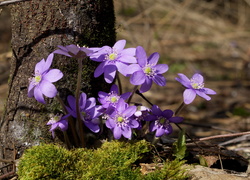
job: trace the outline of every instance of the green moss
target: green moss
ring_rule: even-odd
[[[61,147],[50,144],[44,145],[46,144],[39,146],[35,146],[30,149],[26,150],[26,151],[22,157],[18,167],[18,173],[20,180],[24,180],[47,179],[71,179],[69,178],[74,176],[72,174],[74,165],[73,167],[74,160],[72,155],[71,157],[71,152]]]
[[[151,151],[151,145],[145,141],[129,142],[131,143],[114,141],[112,142],[105,142],[101,148],[95,150],[82,148],[74,149],[69,151],[61,147],[50,144],[44,144],[39,146],[35,146],[30,149],[26,150],[19,163],[18,170],[19,179],[22,180],[49,179],[81,179],[88,180],[92,179],[99,180],[109,180],[116,179],[137,180],[178,179],[182,179],[186,178],[185,173],[182,167],[184,161],[169,161],[165,162],[162,168],[157,169],[153,172],[143,175],[140,171],[139,163],[144,158],[148,158]]]
[[[183,165],[185,161],[180,161],[176,159],[172,161],[167,160],[165,163],[164,163],[162,168],[159,168],[154,171],[155,172],[150,173],[143,177],[143,179],[148,180],[182,180],[187,179],[186,169],[183,166]]]
[[[80,177],[80,179],[97,179],[95,180],[102,179],[135,179],[140,177],[139,168],[132,169],[132,164],[136,162],[138,159],[142,158],[143,154],[150,151],[149,144],[144,141],[140,141],[135,143],[128,143],[115,141],[111,143],[104,143],[100,149],[95,150],[93,154],[89,154],[89,158],[85,156],[81,158],[88,158],[85,160],[79,161],[77,165],[80,171],[84,170],[85,171]],[[91,159],[90,163],[87,159]]]

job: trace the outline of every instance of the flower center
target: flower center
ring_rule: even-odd
[[[163,125],[165,124],[166,120],[166,119],[162,117],[159,119],[159,123]]]
[[[157,121],[156,120],[155,124],[160,127],[162,126],[166,128],[168,127],[170,123],[169,120],[164,117],[159,117]]]
[[[152,71],[153,70],[149,67],[146,67],[144,70],[144,71],[146,74],[150,74]]]
[[[60,117],[59,116],[55,116],[54,119],[57,123],[60,119]]]
[[[118,99],[116,97],[112,97],[111,96],[110,101],[113,103],[117,102]]]
[[[36,75],[34,78],[36,84],[38,84],[42,79],[41,75]]]
[[[122,126],[127,126],[129,120],[127,119],[128,118],[121,115],[117,115],[119,116],[116,116],[116,124],[121,127]]]
[[[116,92],[112,91],[113,92],[110,92],[107,98],[107,101],[114,104],[117,103],[120,98],[121,97],[117,95]]]
[[[33,83],[35,86],[39,84],[40,83],[42,79],[42,75],[38,72],[36,72],[34,76],[35,77],[29,78],[29,81]]]
[[[155,76],[155,69],[151,67],[153,66],[150,64],[146,65],[143,69],[144,73],[148,76],[151,77]]]
[[[112,53],[108,55],[108,59],[112,61],[116,59],[117,55],[118,54]]]
[[[117,122],[122,123],[124,121],[123,117],[119,116],[118,118],[117,116]]]
[[[51,123],[55,123],[59,121],[59,119],[60,121],[62,117],[62,113],[61,115],[56,115],[52,117],[51,117],[50,121]]]
[[[86,116],[86,112],[81,112],[82,116],[85,117]]]
[[[105,55],[105,59],[109,61],[113,61],[117,59],[118,54],[115,49],[110,50],[112,51],[107,52],[106,57]]]
[[[86,120],[90,120],[90,115],[86,112],[82,111],[81,114],[84,121]]]
[[[204,83],[199,82],[195,81],[197,80],[191,79],[191,84],[192,88],[196,89],[200,89],[204,88]]]

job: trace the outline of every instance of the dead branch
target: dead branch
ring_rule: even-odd
[[[246,141],[250,140],[250,135],[248,134],[246,135],[245,135],[232,139],[225,142],[219,144],[220,146],[224,146],[230,144],[236,143],[244,141]]]
[[[0,179],[9,178],[9,177],[14,175],[15,173],[14,169],[13,171],[12,171],[0,176]]]
[[[0,2],[0,6],[2,6],[16,3],[20,2],[29,1],[31,0],[8,0],[6,1]]]
[[[200,138],[199,137],[198,141],[204,141],[213,139],[224,138],[228,137],[241,136],[245,135],[250,134],[250,131],[247,132],[235,133],[228,134],[218,135],[208,137]]]

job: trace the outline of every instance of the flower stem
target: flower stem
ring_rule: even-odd
[[[183,101],[182,103],[177,109],[175,112],[175,116],[176,116],[180,113],[183,108],[184,108],[185,104]]]
[[[121,80],[118,72],[117,75],[117,79],[119,90],[119,94],[122,94],[122,85]]]
[[[138,85],[136,85],[133,90],[132,93],[127,102],[129,104],[130,103],[132,98],[136,91],[138,87]]]
[[[67,145],[67,148],[70,149],[72,148],[72,144],[70,143],[68,135],[66,131],[63,131],[64,139]]]
[[[56,98],[60,104],[63,109],[64,113],[68,114],[66,107],[63,101],[58,94],[57,96],[56,94]]]
[[[153,106],[153,102],[152,104],[143,94],[138,91],[140,90],[136,90],[136,94],[138,94],[140,96],[148,103],[152,106]]]
[[[79,146],[78,142],[78,138],[75,130],[75,126],[73,122],[73,120],[71,116],[69,116],[68,119],[69,125],[71,129],[73,135],[73,139],[74,143],[71,142],[70,145],[71,143],[71,147],[72,145],[73,144],[77,146]],[[62,107],[65,114],[68,114],[68,112],[64,103],[62,99],[61,99],[59,95],[57,95],[56,98],[61,105],[61,107]],[[67,133],[64,133],[64,136],[66,142],[67,142],[67,138],[69,143],[70,142],[67,134]],[[67,135],[67,137],[65,137],[66,135]]]
[[[185,131],[185,135],[198,147],[202,150],[204,149],[199,145],[198,145],[194,139],[186,132]],[[175,116],[177,116],[181,111],[185,105],[185,104],[183,101],[182,103],[177,109],[175,112]],[[182,132],[183,130],[180,126],[179,124],[175,123],[174,123]]]
[[[159,142],[159,138],[155,136],[154,136],[152,140],[152,144],[155,145]]]
[[[76,108],[77,122],[79,130],[79,136],[81,144],[81,147],[85,147],[84,134],[83,127],[83,123],[81,119],[80,110],[79,102],[80,94],[81,81],[82,73],[82,69],[83,65],[82,63],[82,59],[78,59],[78,64],[79,64],[78,68],[78,72],[77,83],[75,94],[76,98]]]

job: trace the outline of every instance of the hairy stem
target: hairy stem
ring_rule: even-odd
[[[138,85],[136,85],[133,90],[132,93],[127,102],[129,104],[130,103],[132,98],[136,91],[138,87]]]
[[[79,63],[78,71],[77,84],[75,93],[76,99],[76,108],[77,122],[79,130],[79,136],[81,144],[81,147],[85,147],[84,134],[83,127],[83,123],[81,119],[79,103],[80,91],[81,85],[82,69],[83,65],[82,63],[82,59],[78,59],[78,65]]]
[[[117,79],[119,90],[120,96],[122,93],[122,85],[121,80],[118,72],[117,75]]]
[[[148,103],[152,106],[153,106],[153,102],[152,104],[142,93],[141,94],[137,88],[136,93],[137,94],[141,97]]]
[[[204,149],[199,145],[198,145],[194,139],[186,132],[185,131],[185,135],[198,147],[202,150]],[[175,116],[179,114],[185,105],[185,104],[183,101],[182,103],[177,109],[175,112]],[[174,123],[182,132],[183,130],[180,126],[179,124],[175,123]]]
[[[72,148],[72,144],[70,142],[68,135],[66,131],[63,131],[64,139],[66,143],[68,149],[71,149]]]
[[[68,136],[65,132],[64,134],[65,142],[70,143],[66,145],[71,148],[72,146],[72,144],[77,145],[75,146],[79,146],[78,142],[78,138],[75,130],[75,126],[74,121],[70,115],[68,118],[69,127],[71,128],[71,129],[73,137],[73,141],[74,141],[73,143],[71,141],[71,144]],[[64,103],[62,99],[57,95],[56,98],[61,105],[61,107],[62,107],[65,114],[69,114]]]
[[[175,116],[176,116],[180,113],[183,108],[184,108],[185,104],[183,101],[182,103],[177,109],[175,112]]]

